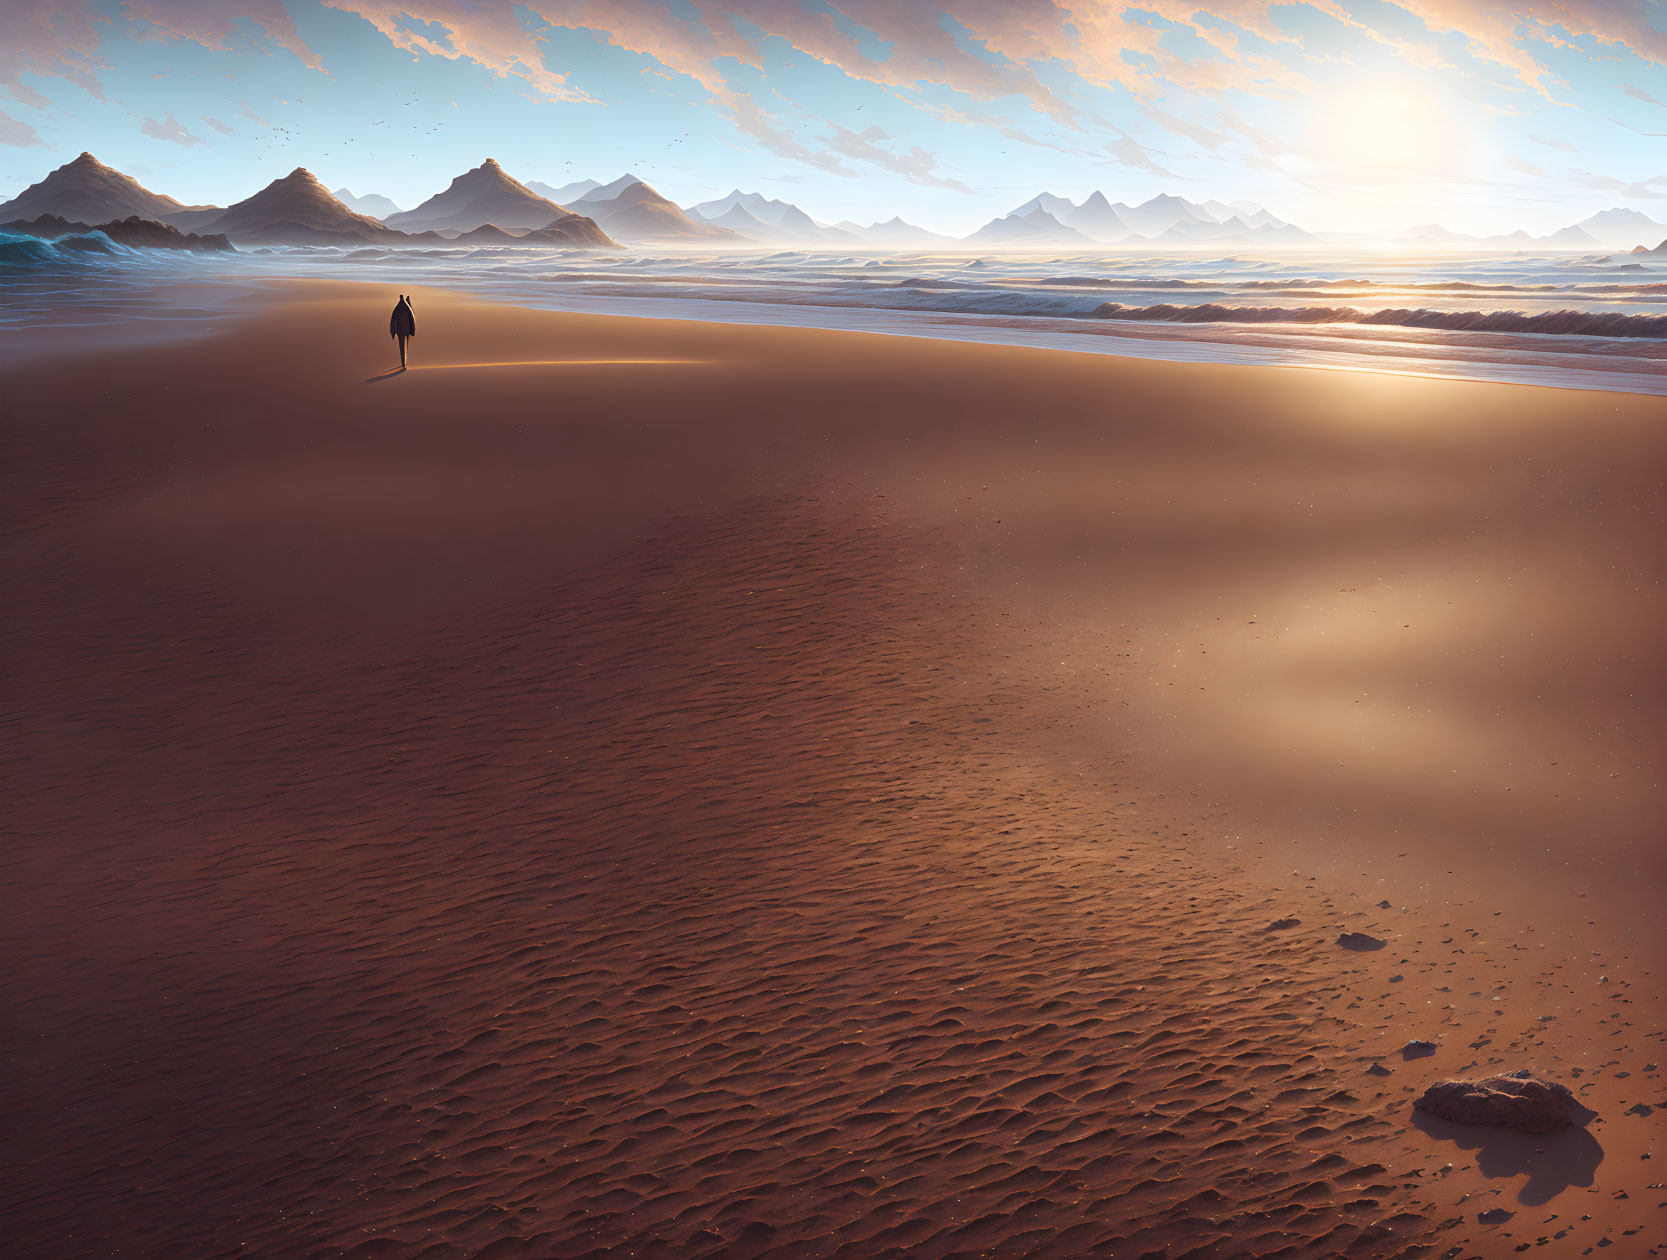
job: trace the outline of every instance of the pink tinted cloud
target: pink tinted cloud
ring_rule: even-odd
[[[1001,115],[1017,99],[1066,132],[1113,131],[1061,85],[1076,81],[1129,92],[1159,124],[1180,135],[1196,124],[1180,117],[1172,98],[1191,94],[1223,103],[1228,93],[1289,94],[1314,90],[1306,70],[1316,58],[1271,17],[1288,0],[1224,0],[1201,9],[1195,0],[689,0],[690,8],[671,8],[661,0],[321,0],[331,7],[359,15],[398,48],[476,63],[550,99],[587,99],[583,90],[547,58],[541,25],[596,32],[610,43],[698,84],[742,132],[771,151],[830,169],[845,169],[837,147],[810,148],[776,121],[764,102],[731,85],[735,67],[762,68],[774,41],[943,117],[946,106],[923,99],[923,88],[943,88],[987,108],[963,111],[964,116]],[[1458,36],[1473,57],[1498,65],[1536,91],[1551,96],[1559,81],[1542,56],[1546,48],[1585,38],[1667,64],[1667,35],[1651,24],[1657,0],[1451,0],[1386,0],[1435,32]],[[89,0],[6,0],[5,37],[0,43],[0,91],[36,108],[45,100],[22,80],[25,74],[64,77],[98,94],[99,44],[113,33]],[[145,36],[227,48],[240,25],[249,24],[310,67],[321,68],[321,58],[300,38],[283,0],[122,0],[113,24]],[[1423,68],[1448,66],[1431,41],[1390,37],[1354,12],[1352,0],[1308,0],[1310,5]],[[1210,50],[1206,55],[1178,55],[1166,45],[1165,27],[1173,25]],[[1036,142],[1015,126],[1008,138]],[[1199,131],[1194,140],[1208,141],[1220,132]]]
[[[545,66],[541,41],[532,34],[511,3],[478,3],[462,0],[322,0],[326,5],[362,16],[396,47],[455,60],[471,60],[505,77],[513,76],[524,80],[539,93],[555,99],[586,99],[567,84],[566,76]]]
[[[282,0],[126,0],[108,17],[86,0],[4,0],[0,14],[0,92],[33,109],[45,108],[49,103],[39,90],[24,82],[23,75],[67,80],[100,100],[106,99],[98,77],[109,65],[99,54],[99,45],[130,31],[145,37],[191,41],[212,49],[225,49],[238,23],[248,21],[311,68],[321,68],[320,58],[300,39]]]
[[[1148,105],[1180,92],[1221,99],[1230,91],[1268,94],[1312,89],[1303,67],[1309,54],[1270,17],[1279,0],[1226,0],[1203,10],[1192,0],[828,0],[692,0],[694,17],[654,0],[323,0],[334,7],[360,14],[401,47],[477,62],[559,98],[578,94],[566,75],[546,65],[541,44],[522,18],[526,13],[554,27],[595,30],[611,43],[698,83],[744,132],[776,151],[802,157],[802,146],[780,129],[761,105],[729,86],[731,65],[761,69],[771,40],[781,40],[799,53],[902,95],[917,95],[923,86],[942,86],[980,103],[1018,98],[1055,123],[1073,129],[1101,123],[1051,85],[1061,77],[1039,68],[1058,67],[1095,86],[1124,88]],[[1556,78],[1539,58],[1539,46],[1585,36],[1667,62],[1667,37],[1650,26],[1648,0],[1523,0],[1508,8],[1492,0],[1395,0],[1433,31],[1458,34],[1474,56],[1499,65],[1536,91],[1547,92]],[[1448,64],[1429,43],[1388,37],[1354,14],[1348,0],[1310,0],[1311,5],[1425,68]],[[1178,25],[1210,48],[1210,56],[1179,56],[1164,45],[1164,25]],[[1289,51],[1286,56],[1262,52],[1263,42]]]
[[[65,79],[103,100],[96,73],[105,67],[97,55],[102,23],[85,0],[4,0],[3,32],[0,36],[0,91],[26,106],[39,109],[49,104],[42,93],[22,81],[22,75]]]
[[[0,110],[0,145],[12,147],[44,147],[44,142],[34,127]]]
[[[124,0],[121,12],[123,17],[135,23],[149,24],[150,32],[155,37],[195,42],[213,50],[225,50],[235,29],[245,20],[259,28],[273,41],[293,54],[304,64],[316,70],[323,66],[319,56],[302,41],[282,0]]]
[[[177,144],[187,148],[207,144],[205,140],[195,135],[168,113],[161,121],[147,117],[140,120],[140,132],[147,136]]]

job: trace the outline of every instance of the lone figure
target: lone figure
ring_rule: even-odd
[[[405,369],[407,362],[407,340],[415,335],[415,326],[414,313],[408,297],[402,294],[392,313],[390,321],[390,336],[398,341],[401,368]]]

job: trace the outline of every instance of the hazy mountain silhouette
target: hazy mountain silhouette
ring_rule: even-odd
[[[613,200],[633,185],[645,182],[633,173],[629,172],[609,183],[600,184],[589,181],[583,181],[592,184],[590,189],[574,200],[577,202]]]
[[[377,194],[370,194],[363,196],[356,196],[344,187],[333,190],[333,195],[351,210],[383,221],[389,216],[400,212],[400,207],[387,197]]]
[[[1667,224],[1632,208],[1612,207],[1589,216],[1570,226],[1580,229],[1592,240],[1608,246],[1629,246],[1641,239],[1654,239],[1660,234],[1667,231]]]
[[[701,220],[714,226],[726,229],[753,240],[764,242],[781,242],[791,240],[785,234],[781,233],[772,225],[761,220],[741,205],[735,204],[719,214],[699,216]],[[691,218],[696,217],[691,209]]]
[[[1023,217],[1040,208],[1053,218],[1061,220],[1077,208],[1075,204],[1068,199],[1048,192],[1043,192],[1012,211],[1007,217],[1018,216]]]
[[[288,175],[276,180],[252,196],[230,206],[201,225],[204,229],[222,233],[236,241],[285,244],[366,241],[395,237],[380,221],[351,210],[335,197],[306,168],[298,168]]]
[[[967,243],[982,246],[1090,246],[1097,243],[1081,232],[1062,223],[1039,204],[1031,203],[1031,208],[1023,213],[1017,212],[995,219],[965,238]]]
[[[683,210],[641,181],[634,181],[606,200],[596,195],[613,185],[607,185],[575,203],[615,238],[629,243],[674,242],[690,241],[711,244],[745,244],[742,239],[727,229],[691,219]]]
[[[1081,204],[1045,191],[966,239],[971,243],[1027,242],[1033,244],[1072,242],[1034,216],[1041,214],[1066,229],[1100,244],[1151,243],[1163,244],[1299,242],[1315,239],[1308,233],[1281,220],[1251,203],[1195,202],[1170,194],[1159,194],[1138,205],[1110,201],[1103,192],[1094,191]]]
[[[571,211],[565,206],[541,196],[503,171],[497,162],[490,158],[480,166],[454,178],[449,186],[413,209],[388,216],[387,225],[405,231],[438,230],[470,231],[490,223],[502,228],[541,228]]]
[[[724,198],[692,207],[687,212],[691,218],[733,231],[754,240],[771,243],[861,245],[859,236],[841,227],[822,225],[793,203],[768,199],[759,194],[740,194],[738,190]]]
[[[744,192],[737,187],[723,197],[696,204],[687,209],[690,214],[714,222],[738,206],[750,217],[767,226],[776,226],[789,211],[804,212],[789,202],[769,198],[758,192]]]
[[[534,180],[525,181],[525,186],[530,190],[556,203],[569,206],[600,186],[598,181],[585,179],[557,187]]]
[[[1124,239],[1134,234],[1134,229],[1100,191],[1095,191],[1079,206],[1074,207],[1061,217],[1061,222],[1098,240],[1113,241]]]
[[[572,211],[568,211],[544,227],[523,233],[518,239],[524,242],[542,242],[566,247],[618,249],[622,247],[597,225],[595,220]]]
[[[935,233],[894,216],[891,220],[864,225],[848,220],[832,225],[837,229],[854,235],[864,247],[912,250],[953,247],[961,243],[954,238]]]
[[[93,223],[121,220],[136,215],[152,221],[162,221],[179,212],[196,209],[145,188],[129,176],[104,165],[86,151],[55,170],[11,200],[0,204],[0,219],[35,219],[42,215],[57,216],[70,221]]]
[[[520,240],[520,234],[508,232],[494,224],[489,223],[459,234],[451,239],[456,243],[481,244],[511,244]]]

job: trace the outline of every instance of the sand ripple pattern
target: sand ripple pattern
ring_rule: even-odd
[[[439,629],[370,643],[323,622],[267,618],[207,581],[94,593],[76,585],[73,557],[34,618],[5,629],[24,704],[4,738],[7,795],[17,806],[5,919],[9,1148],[0,1203],[15,1256],[851,1256],[1386,1257],[1437,1253],[1409,1174],[1377,1163],[1390,1120],[1367,1113],[1327,1052],[1343,1001],[1322,941],[1266,929],[1269,911],[1059,771],[1020,738],[1037,700],[1021,670],[942,626],[983,617],[933,540],[879,529],[879,510],[769,501],[717,518],[690,518],[539,591]]]

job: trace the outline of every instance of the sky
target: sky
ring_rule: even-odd
[[[1386,231],[1435,221],[1461,232],[1549,231],[1613,205],[1667,221],[1667,0],[1516,0],[1510,11],[1476,0],[1242,0],[1200,9],[1183,0],[931,0],[0,0],[0,197],[8,197],[84,150],[186,204],[230,204],[301,165],[332,187],[385,195],[407,209],[490,156],[516,177],[556,184],[635,173],[684,206],[739,188],[793,201],[824,222],[902,218],[959,236],[1045,190],[1079,200],[1093,190],[1130,203],[1161,193],[1255,203],[1312,231]]]

